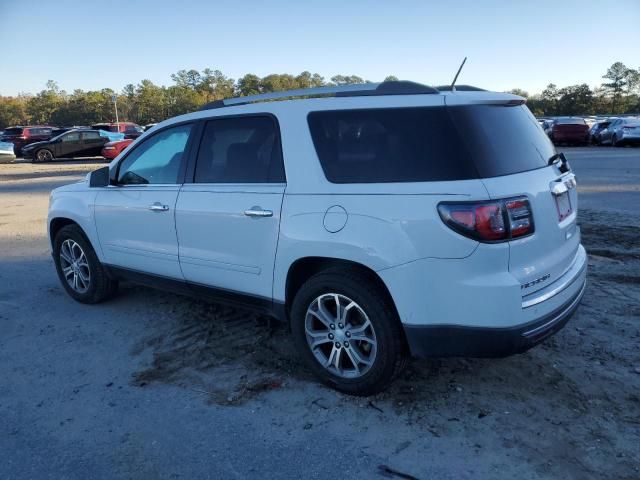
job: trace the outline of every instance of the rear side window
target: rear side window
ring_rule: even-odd
[[[443,181],[477,178],[477,173],[445,107],[429,107],[425,108],[407,108],[325,111],[311,112],[308,116],[310,131],[321,165],[328,180],[333,183],[373,183]]]
[[[41,135],[51,135],[52,131],[52,129],[44,128],[31,128],[27,129],[27,131],[30,135],[34,136]]]
[[[206,123],[198,154],[194,179],[196,183],[280,183],[285,181],[285,177],[278,129],[275,120],[268,116],[248,116],[211,120]]]
[[[481,178],[487,178],[512,174],[546,167],[551,156],[555,154],[555,149],[546,134],[539,127],[535,118],[525,105],[468,105],[447,108],[457,129],[460,142],[464,142]]]

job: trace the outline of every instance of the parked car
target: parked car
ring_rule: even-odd
[[[13,143],[0,141],[0,163],[8,163],[13,161],[17,158],[14,152],[14,147]]]
[[[113,159],[117,157],[125,148],[134,141],[131,139],[118,140],[120,141],[109,142],[105,144],[101,152],[102,156],[108,159]]]
[[[589,128],[584,119],[577,117],[561,117],[555,119],[550,131],[549,136],[552,141],[555,145],[564,144],[588,145],[589,141]]]
[[[143,128],[143,129],[145,132],[156,125],[158,124],[156,123],[152,123],[145,125]]]
[[[128,122],[121,122],[117,123],[101,123],[92,125],[91,128],[99,130],[103,130],[113,132],[119,132],[124,134],[124,138],[129,139],[133,139],[137,138],[143,134],[144,130],[140,126],[134,123]]]
[[[613,120],[607,120],[605,121],[599,121],[593,124],[589,131],[590,143],[596,145],[600,145],[601,141],[600,136],[601,132],[607,128]]]
[[[100,135],[96,130],[90,129],[73,129],[47,141],[37,142],[24,147],[21,151],[25,159],[32,159],[33,163],[50,161],[58,158],[98,156],[108,139]]]
[[[67,293],[78,302],[97,303],[113,296],[121,279],[131,279],[177,292],[196,293],[275,316],[290,325],[297,349],[309,368],[326,384],[349,394],[370,394],[381,390],[400,372],[409,356],[503,356],[526,350],[562,329],[578,305],[585,289],[587,258],[577,225],[577,190],[571,167],[540,129],[520,96],[484,91],[443,91],[420,84],[396,81],[345,87],[337,86],[250,96],[214,102],[197,112],[163,121],[108,166],[87,175],[86,181],[54,189],[49,200],[48,233],[58,276]]]
[[[52,135],[53,128],[48,126],[18,126],[14,127],[10,127],[5,129],[0,136],[0,141],[13,143],[14,147],[14,152],[17,156],[21,151],[23,147],[32,143],[50,139]]]
[[[600,141],[602,145],[623,146],[629,144],[640,144],[640,118],[632,117],[614,119],[609,126],[600,132]]]

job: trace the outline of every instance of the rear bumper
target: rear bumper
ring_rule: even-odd
[[[586,288],[586,279],[583,279],[579,290],[562,305],[548,314],[538,319],[515,327],[497,328],[427,325],[423,326],[403,325],[412,355],[420,357],[450,357],[454,356],[471,357],[502,357],[524,352],[561,330],[572,316],[578,306]]]
[[[10,152],[0,151],[0,163],[8,163],[13,161],[16,159],[16,155],[14,153]]]

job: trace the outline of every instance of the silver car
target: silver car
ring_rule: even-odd
[[[640,118],[634,117],[630,117],[626,118],[619,118],[612,121],[610,125],[599,133],[600,143],[604,145],[621,146],[628,144],[640,144]]]
[[[14,152],[14,147],[13,143],[7,142],[0,142],[0,163],[8,163],[13,161],[17,158]]]

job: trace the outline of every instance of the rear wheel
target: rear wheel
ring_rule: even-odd
[[[356,270],[339,268],[328,270],[315,275],[304,284],[296,295],[291,310],[292,331],[299,351],[309,367],[322,382],[342,392],[357,395],[370,395],[382,390],[402,371],[407,361],[407,351],[402,330],[395,309],[384,292],[370,276]]]
[[[112,296],[117,289],[117,282],[109,278],[104,268],[98,259],[94,250],[82,231],[77,225],[67,225],[58,232],[54,241],[53,255],[56,268],[60,281],[67,292],[71,297],[80,302],[89,304],[98,303]]]
[[[46,149],[40,149],[35,152],[33,159],[33,163],[39,163],[52,161],[54,158],[53,154],[50,150]]]

